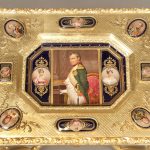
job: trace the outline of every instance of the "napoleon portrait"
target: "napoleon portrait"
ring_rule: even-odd
[[[81,57],[79,53],[75,52],[73,53],[71,53],[69,57],[69,61],[72,67],[67,77],[64,82],[66,89],[60,90],[60,94],[62,94],[66,93],[68,95],[67,104],[68,105],[88,105],[89,103],[89,97],[88,93],[89,87],[89,83],[87,77],[87,71],[85,67],[82,63]]]

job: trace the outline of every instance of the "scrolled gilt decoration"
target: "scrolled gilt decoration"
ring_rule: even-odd
[[[32,132],[33,128],[35,129],[36,128],[41,128],[41,126],[37,123],[33,121],[30,121],[26,120],[26,122],[23,118],[23,115],[27,115],[26,111],[25,113],[21,108],[20,109],[17,103],[16,102],[15,106],[10,106],[7,99],[9,99],[9,96],[5,93],[7,93],[7,90],[6,89],[2,89],[1,87],[1,91],[3,91],[3,101],[0,106],[0,113],[1,115],[5,113],[5,111],[9,110],[13,110],[14,109],[20,113],[18,117],[20,117],[20,121],[19,122],[21,123],[16,124],[17,122],[14,124],[13,130],[15,128],[17,130],[21,130],[19,131],[23,130],[25,132]],[[2,122],[1,117],[3,116],[0,116],[0,132],[3,132],[5,130],[10,130],[8,125],[8,128],[5,128],[5,125],[3,128],[4,123],[3,125]],[[7,113],[8,115],[10,114],[8,113]]]
[[[146,48],[149,49],[150,47],[150,40],[149,36],[146,36],[143,41],[143,45],[145,49]]]
[[[115,137],[117,138],[111,137],[106,137],[108,138],[102,137],[84,138],[78,138],[74,139],[73,137],[63,138],[65,137],[53,138],[47,138],[43,137],[35,138],[30,138],[26,137],[28,138],[14,138],[0,139],[0,144],[11,144],[15,145],[22,144],[26,144],[31,145],[29,144],[36,145],[38,141],[38,145],[41,145],[46,144],[44,145],[51,143],[51,145],[55,144],[64,145],[64,144],[67,145],[73,144],[80,145],[84,145],[89,143],[89,142],[93,145],[98,145],[98,144],[102,145],[106,145],[111,144],[116,145],[131,144],[136,141],[136,144],[138,144],[142,143],[146,145],[149,145],[150,143],[149,141],[150,139],[145,137],[146,138],[137,137],[133,138],[127,137]]]
[[[115,20],[111,21],[110,22],[111,25],[114,25],[120,27],[124,33],[127,23],[128,19],[129,18],[125,18],[119,17],[121,18],[115,18]]]
[[[125,121],[120,123],[119,121],[115,123],[112,125],[113,130],[114,129],[117,127],[119,127],[120,131],[122,132],[126,132],[128,130],[132,130],[136,131],[137,128],[133,125],[132,121]]]
[[[38,129],[42,127],[37,123],[33,121],[29,121],[25,120],[27,121],[22,121],[21,123],[16,129],[21,131],[22,130],[25,132],[29,132],[29,133],[33,131],[33,129],[36,129],[34,128]]]

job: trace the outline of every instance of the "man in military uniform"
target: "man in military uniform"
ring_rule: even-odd
[[[67,79],[65,80],[66,90],[62,90],[61,89],[60,94],[67,93],[68,95],[68,97],[67,104],[74,105],[80,105],[89,104],[89,98],[88,94],[89,84],[87,78],[87,73],[86,69],[83,65],[81,61],[81,55],[80,57],[79,53],[72,53],[69,57],[70,62],[73,67],[68,75]]]

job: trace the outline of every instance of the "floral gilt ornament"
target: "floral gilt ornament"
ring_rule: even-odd
[[[48,61],[42,57],[41,57],[37,60],[36,60],[35,64],[36,66],[32,74],[32,80],[35,86],[35,90],[34,88],[35,93],[42,97],[42,96],[48,92],[48,88],[50,80],[50,72],[48,68]]]
[[[104,92],[108,94],[110,96],[112,96],[118,92],[118,84],[120,77],[119,71],[118,70],[116,66],[116,61],[110,57],[108,57],[104,62],[104,67],[102,71],[102,81],[104,85]]]

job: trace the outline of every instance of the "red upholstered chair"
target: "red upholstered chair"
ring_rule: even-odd
[[[97,73],[89,73],[87,77],[88,79],[89,84],[89,88],[88,92],[90,99],[90,104],[96,104],[94,105],[99,104],[100,97],[99,99],[100,95],[99,88],[99,74]]]

